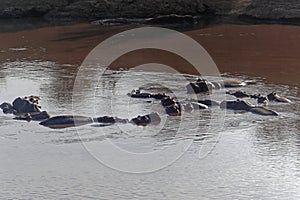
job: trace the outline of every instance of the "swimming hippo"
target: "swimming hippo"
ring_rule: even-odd
[[[174,98],[169,97],[165,97],[161,99],[161,103],[163,107],[167,107],[173,105],[177,103],[177,100]]]
[[[226,88],[233,88],[246,86],[248,84],[245,82],[243,82],[235,80],[224,80],[223,83],[223,87]]]
[[[93,122],[104,123],[126,123],[130,121],[127,119],[123,119],[115,117],[105,116],[104,117],[100,117],[92,119],[95,121]]]
[[[162,105],[165,109],[166,114],[173,116],[180,116],[182,111],[184,110],[184,109],[180,102],[178,102],[175,98],[167,97],[163,97],[165,98],[161,99],[161,103]],[[190,109],[190,108],[187,104],[187,108]]]
[[[211,83],[208,81],[204,79],[198,78],[197,81],[189,83],[186,87],[187,89],[187,93],[191,94],[195,93],[196,94],[208,92],[208,93],[212,91],[213,87],[212,83]]]
[[[197,94],[206,92],[210,93],[212,90],[213,89],[229,88],[242,87],[248,85],[246,84],[248,83],[235,80],[225,80],[222,82],[211,82],[205,79],[199,78],[198,77],[197,81],[189,83],[186,87],[187,88],[187,92],[191,94],[193,93]]]
[[[165,107],[165,110],[166,114],[167,114],[171,116],[181,116],[183,111],[183,107],[180,105],[182,104],[176,103],[175,104]]]
[[[158,93],[156,94],[150,94],[150,97],[156,99],[156,100],[160,100],[166,97],[169,97],[164,93]]]
[[[257,106],[253,108],[248,111],[251,112],[255,114],[270,116],[279,116],[279,114],[275,111],[268,109],[264,107]]]
[[[292,101],[284,97],[280,96],[275,92],[273,92],[269,94],[268,93],[267,97],[269,101],[274,101],[284,103],[289,103]]]
[[[268,97],[260,95],[261,94],[253,94],[255,95],[250,95],[251,98],[257,99],[257,103],[260,104],[262,104],[267,105],[269,101]]]
[[[167,95],[163,93],[162,94],[160,93],[155,94],[144,92],[139,91],[141,90],[132,90],[132,92],[127,94],[129,95],[127,96],[134,98],[153,98],[159,100],[160,100],[165,97],[167,97]]]
[[[64,115],[61,116],[58,116],[52,117],[46,120],[39,123],[41,125],[54,129],[67,128],[69,127],[80,126],[93,123],[93,118],[84,116],[83,116]]]
[[[155,125],[159,124],[161,122],[161,118],[157,112],[153,112],[147,115],[142,116],[138,116],[136,117],[131,119],[130,122],[139,126],[144,126],[152,124]]]
[[[129,95],[128,96],[132,97],[133,98],[150,98],[151,94],[149,93],[143,93],[139,90],[132,90],[132,92],[127,94]]]
[[[225,91],[227,92],[225,93],[236,97],[237,98],[242,98],[249,97],[251,96],[244,91],[240,90],[238,91],[233,92],[229,91]]]
[[[54,129],[59,129],[71,127],[80,126],[93,123],[103,123],[107,124],[122,123],[126,123],[130,122],[137,125],[143,125],[143,126],[151,124],[159,124],[161,120],[161,119],[158,113],[152,113],[147,115],[141,116],[134,118],[129,121],[128,119],[123,119],[115,117],[106,116],[102,117],[94,118],[84,116],[80,116],[66,115],[52,117],[39,123],[41,125]]]
[[[234,100],[226,101],[226,100],[222,102],[221,101],[220,108],[224,109],[241,110],[249,111],[250,109],[255,107],[255,105],[254,105],[249,102],[242,100],[236,99],[238,100]]]
[[[271,110],[264,107],[256,106],[247,101],[241,100],[238,99],[238,100],[225,101],[221,102],[220,107],[224,109],[227,108],[227,109],[238,110],[242,110],[251,112],[255,114],[272,116],[276,116],[280,115],[276,112]]]

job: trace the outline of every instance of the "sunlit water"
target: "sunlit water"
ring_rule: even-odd
[[[86,84],[81,91],[76,91],[76,101],[72,102],[73,86],[76,75],[77,68],[69,65],[62,66],[51,62],[39,61],[6,62],[0,66],[0,102],[12,102],[17,96],[40,95],[42,99],[40,103],[52,116],[64,114],[80,114],[92,117],[110,115],[126,118],[130,118],[153,111],[160,112],[163,121],[157,126],[139,127],[129,124],[102,126],[96,124],[67,129],[53,130],[41,126],[36,122],[15,121],[11,115],[0,114],[0,199],[204,199],[300,199],[300,193],[300,112],[300,100],[296,98],[297,88],[281,85],[266,84],[263,79],[243,76],[223,75],[223,79],[256,80],[257,84],[243,88],[246,92],[266,94],[274,91],[293,100],[291,104],[270,103],[269,107],[279,113],[280,117],[269,117],[240,112],[224,111],[217,107],[199,111],[179,117],[167,117],[157,100],[130,99],[126,93],[141,86],[153,92],[165,92],[182,100],[189,97],[183,89],[186,83],[196,77],[186,75],[137,71],[108,71],[100,77],[96,87],[90,87],[89,77],[82,81]],[[154,159],[133,168],[137,171],[145,165],[161,167],[149,173],[134,174],[123,172],[134,164],[120,158],[122,168],[117,168],[101,161],[110,157],[109,149],[103,146],[106,140],[119,148],[133,154],[139,154],[163,151],[183,141],[188,145],[181,152],[174,151],[174,162],[168,163],[168,158],[159,163]],[[234,99],[217,90],[212,96],[204,96],[199,98],[212,98],[220,101],[224,98]],[[221,79],[218,77],[207,77],[214,80]]]

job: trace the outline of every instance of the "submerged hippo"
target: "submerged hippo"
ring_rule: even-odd
[[[253,94],[255,95],[250,95],[251,98],[257,99],[257,103],[260,104],[262,104],[267,105],[269,101],[268,97],[260,95],[261,94]]]
[[[85,124],[100,123],[110,124],[119,123],[126,123],[130,122],[137,125],[143,125],[143,126],[151,124],[159,124],[161,120],[161,119],[158,113],[152,113],[147,115],[141,116],[134,118],[129,121],[128,119],[123,119],[115,117],[106,116],[102,117],[94,118],[83,116],[64,115],[60,116],[56,116],[40,122],[40,126],[41,125],[54,129],[59,129],[78,126],[87,125]]]
[[[223,83],[223,87],[226,88],[231,88],[242,87],[247,85],[247,83],[245,82],[234,80],[224,80]]]
[[[244,91],[240,90],[239,91],[231,92],[232,91],[228,91],[225,93],[236,97],[237,98],[242,98],[249,97],[251,96]]]
[[[139,126],[144,126],[152,124],[155,125],[159,124],[161,122],[161,118],[157,112],[152,112],[154,113],[151,113],[147,115],[142,116],[138,116],[134,118],[131,119],[130,122]]]
[[[220,108],[224,109],[241,110],[249,111],[251,109],[255,107],[255,105],[254,105],[249,102],[242,100],[236,99],[238,100],[223,101],[222,103],[221,101]]]
[[[276,116],[280,115],[276,112],[271,110],[264,107],[256,106],[247,101],[241,100],[238,99],[238,100],[225,101],[221,102],[220,107],[224,109],[241,110],[247,111],[251,112],[255,114],[264,115]]]
[[[198,78],[197,81],[189,83],[186,87],[187,91],[187,93],[193,94],[192,93],[198,94],[200,93],[211,92],[213,88],[213,84],[208,81],[204,79]]]
[[[268,93],[267,97],[269,101],[274,101],[284,103],[289,103],[292,101],[284,97],[280,96],[275,92],[273,92],[269,94]]]
[[[198,77],[197,81],[189,83],[186,87],[188,93],[194,93],[196,94],[208,92],[209,93],[214,89],[229,88],[242,87],[248,85],[246,84],[248,83],[234,80],[225,80],[222,82],[211,82],[205,79],[199,78]]]
[[[93,118],[84,116],[83,116],[63,115],[62,116],[58,116],[52,117],[46,120],[39,123],[41,125],[54,129],[66,128],[71,127],[84,125],[93,123],[94,122]]]
[[[205,105],[200,103],[194,102],[189,102],[187,103],[177,103],[173,105],[169,106],[165,108],[166,114],[170,115],[171,116],[180,116],[185,112],[190,113],[194,111],[195,110],[199,110],[206,109],[209,107]]]
[[[160,100],[165,97],[169,97],[166,94],[162,93],[153,94],[153,93],[142,92],[139,90],[132,90],[132,92],[127,95],[133,98],[153,98],[159,100]]]
[[[105,116],[104,117],[100,117],[92,119],[95,121],[93,122],[104,123],[127,123],[129,122],[128,119],[122,119],[117,117]]]
[[[132,97],[133,98],[150,98],[151,94],[149,93],[143,93],[139,90],[132,90],[132,92],[127,94],[129,95],[128,96]]]
[[[171,116],[181,116],[181,115],[183,111],[183,107],[178,103],[165,107],[165,110],[166,114],[170,115]]]
[[[163,97],[165,98],[161,99],[161,103],[162,105],[165,109],[166,114],[173,116],[180,116],[183,110],[183,108],[180,102],[178,102],[175,98],[167,97]]]
[[[268,109],[264,107],[258,106],[257,106],[253,108],[248,111],[251,112],[255,114],[270,116],[276,116],[280,115],[276,112],[272,110]]]
[[[177,103],[177,100],[174,98],[169,97],[165,97],[161,99],[161,103],[163,107],[167,107],[173,105]]]

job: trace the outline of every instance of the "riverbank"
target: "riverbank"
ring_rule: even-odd
[[[28,0],[2,0],[0,7],[0,19],[26,18],[31,17],[41,18],[50,21],[70,21],[87,20],[91,21],[106,18],[116,18],[120,17],[129,18],[141,18],[156,17],[160,15],[167,15],[172,14],[198,16],[204,17],[211,16],[236,16],[242,19],[254,21],[260,20],[291,21],[298,21],[300,17],[299,11],[300,7],[298,0],[292,0],[288,1],[282,0],[272,0],[272,2],[265,0],[184,0],[155,0],[151,1],[137,0],[112,0],[108,1],[104,0]]]
[[[293,86],[299,84],[300,69],[299,67],[300,59],[299,55],[300,49],[300,26],[276,25],[218,25],[207,28],[184,32],[200,43],[210,54],[222,73],[235,73],[261,77],[270,82],[281,84],[287,84]],[[86,24],[74,24],[72,25],[49,27],[17,32],[0,34],[0,50],[1,62],[24,59],[27,60],[48,60],[63,64],[80,65],[84,59],[93,48],[108,37],[128,29],[137,27],[137,25],[117,26],[101,26]],[[136,52],[135,59],[130,59],[130,55],[126,60],[121,60],[123,68],[134,66],[153,60],[153,58],[158,56],[157,52],[145,51]],[[194,74],[195,71],[183,62],[167,55],[159,54],[160,58],[163,58],[163,62],[184,73]],[[120,67],[116,61],[111,67],[115,69]]]

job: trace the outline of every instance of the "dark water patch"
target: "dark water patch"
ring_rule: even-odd
[[[70,22],[64,22],[54,21],[52,22],[44,20],[40,18],[23,18],[21,19],[0,19],[0,33],[15,32],[23,31],[28,30],[32,30],[40,28],[55,26],[61,26],[71,24]]]

